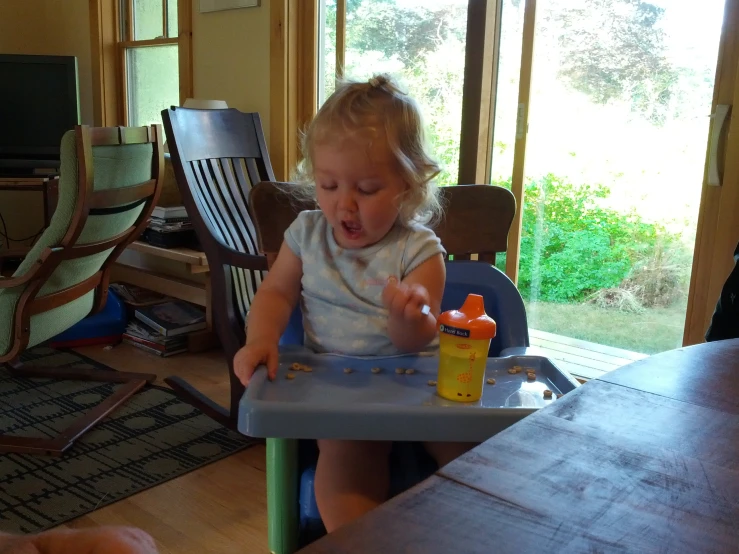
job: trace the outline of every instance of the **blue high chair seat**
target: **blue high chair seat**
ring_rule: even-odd
[[[524,305],[517,288],[507,276],[492,265],[471,261],[446,261],[447,274],[441,312],[461,308],[468,294],[477,294],[483,297],[487,314],[497,322],[497,335],[491,342],[488,357],[495,357],[508,348],[529,346],[528,326]],[[317,510],[313,488],[317,450],[314,441],[301,441],[297,448],[299,480],[299,494],[298,503],[294,508],[299,509],[298,526],[294,531],[299,533],[297,544],[302,546],[320,537],[324,532]],[[432,458],[416,443],[396,443],[391,454],[391,496],[399,493],[428,477],[437,469]],[[303,344],[302,315],[298,307],[292,315],[280,342],[282,346]],[[274,461],[268,454],[268,464]],[[270,525],[278,524],[270,518]]]
[[[487,314],[497,322],[496,336],[491,342],[488,357],[497,356],[504,350],[513,347],[529,347],[528,327],[524,303],[517,288],[507,276],[495,267],[484,263],[469,261],[446,261],[446,284],[441,306],[441,312],[461,308],[468,294],[477,294],[483,297]],[[280,341],[280,345],[303,345],[302,314],[298,306],[291,316],[287,327]]]

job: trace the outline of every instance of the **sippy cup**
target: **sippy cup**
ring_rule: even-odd
[[[438,320],[440,333],[439,360],[437,383],[437,391],[440,396],[453,401],[470,402],[479,400],[482,395],[486,363],[491,340],[496,334],[496,322],[486,315],[482,296],[469,293],[461,309],[447,311],[441,314]]]

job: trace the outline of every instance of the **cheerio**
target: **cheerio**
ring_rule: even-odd
[[[479,295],[469,293],[461,309],[443,312],[439,317],[440,351],[437,384],[437,391],[440,396],[450,400],[465,402],[471,402],[479,400],[482,394],[487,356],[491,340],[496,334],[496,322],[485,313],[484,299]]]

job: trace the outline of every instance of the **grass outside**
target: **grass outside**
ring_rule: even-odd
[[[612,309],[604,309],[591,304],[568,304],[537,302],[525,302],[529,327],[534,329],[646,354],[652,354],[680,347],[682,343],[686,307],[684,303],[665,308],[646,309],[643,313],[628,313]]]

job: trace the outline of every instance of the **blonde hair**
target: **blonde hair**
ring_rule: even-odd
[[[399,88],[387,75],[377,75],[365,82],[346,80],[339,82],[335,91],[325,102],[302,135],[301,147],[303,159],[298,165],[293,181],[298,184],[294,191],[302,198],[315,198],[315,185],[313,171],[312,145],[342,132],[346,134],[365,133],[384,138],[395,161],[401,177],[408,187],[400,200],[399,219],[405,225],[413,221],[432,223],[437,221],[442,211],[438,196],[438,191],[432,180],[441,172],[439,166],[426,152],[422,118],[416,102]]]

